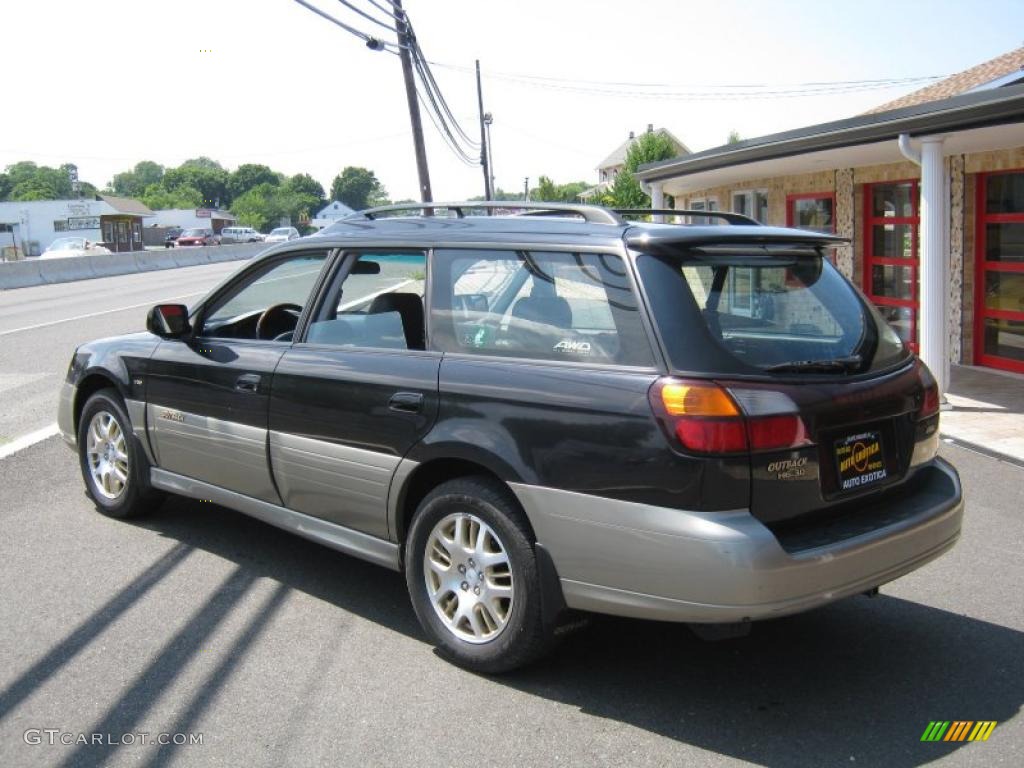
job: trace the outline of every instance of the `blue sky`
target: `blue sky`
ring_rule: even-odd
[[[309,171],[326,186],[345,164],[373,168],[394,198],[416,197],[417,183],[398,57],[367,50],[362,43],[289,0],[176,0],[175,4],[122,0],[37,0],[5,9],[5,43],[0,48],[0,68],[5,78],[0,167],[23,158],[43,163],[78,162],[82,178],[101,185],[140,158],[171,165],[201,153],[231,166],[261,161],[287,173]],[[726,91],[736,84],[763,84],[779,90],[800,83],[948,75],[1024,44],[1024,2],[840,2],[600,0],[405,0],[428,59],[469,69],[480,57],[484,71],[583,80],[672,84],[668,91]],[[560,181],[595,178],[594,166],[632,131],[650,124],[668,127],[695,152],[722,143],[733,128],[748,137],[852,115],[905,93],[917,86],[816,96],[701,100],[586,93],[485,76],[485,107],[494,113],[494,158],[498,185],[512,190],[544,173]],[[427,123],[429,156],[436,199],[461,198],[481,192],[481,173],[458,162]],[[474,83],[469,73],[438,66],[434,71],[454,111],[472,136],[477,132]],[[325,10],[367,31],[374,27],[332,0],[310,0]],[[351,0],[373,13],[369,0]]]

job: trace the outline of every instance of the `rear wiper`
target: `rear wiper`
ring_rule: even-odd
[[[847,373],[857,370],[861,365],[863,358],[859,355],[851,355],[845,357],[817,360],[793,361],[766,366],[762,369],[769,372],[828,372],[839,371]]]

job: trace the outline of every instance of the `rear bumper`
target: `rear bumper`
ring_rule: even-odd
[[[514,483],[512,487],[525,509],[540,543],[550,552],[561,581],[566,603],[571,608],[647,619],[714,623],[770,618],[808,610],[886,583],[923,565],[952,547],[959,536],[963,509],[962,489],[955,469],[940,459],[922,470],[921,493],[899,500],[899,515],[882,515],[888,524],[834,542],[799,550],[784,548],[777,536],[747,511],[709,513],[681,511]]]

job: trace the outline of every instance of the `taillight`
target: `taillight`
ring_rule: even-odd
[[[720,384],[708,381],[662,378],[657,381],[650,391],[651,404],[657,415],[662,418],[683,449],[689,452],[704,454],[728,454],[798,448],[811,443],[806,427],[789,398],[777,393],[752,390],[737,390],[732,393]],[[779,412],[779,402],[787,404],[789,412]],[[750,401],[745,408],[741,406],[746,399]],[[764,406],[774,403],[775,409]]]
[[[932,417],[939,413],[940,409],[940,398],[937,383],[930,371],[923,363],[920,363],[917,370],[919,379],[923,388],[923,393],[921,403],[917,415],[917,420],[923,420]]]

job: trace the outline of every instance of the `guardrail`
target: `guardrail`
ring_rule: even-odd
[[[217,246],[200,246],[104,254],[56,259],[45,259],[31,258],[20,261],[0,263],[0,290],[67,282],[118,275],[176,268],[228,261],[248,259],[263,251],[267,246],[261,243]]]

